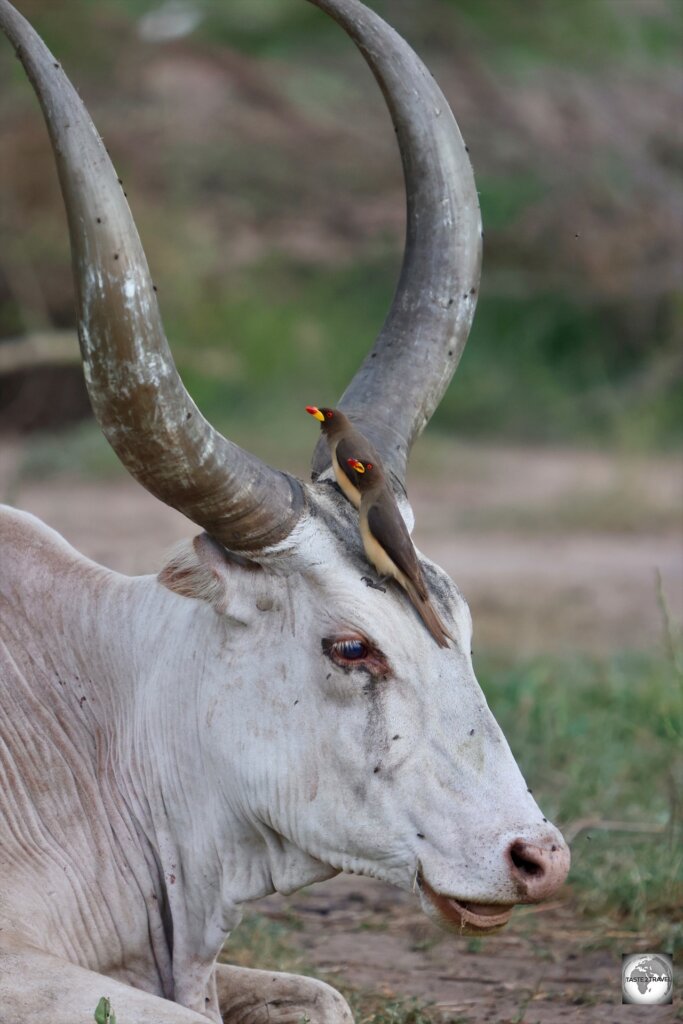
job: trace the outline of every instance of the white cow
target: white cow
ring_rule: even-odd
[[[344,870],[370,875],[417,893],[425,912],[453,930],[485,934],[505,924],[515,903],[540,901],[562,885],[570,859],[564,840],[535,804],[477,683],[470,659],[471,622],[466,603],[451,580],[427,559],[422,562],[434,600],[456,642],[440,650],[399,588],[369,589],[355,511],[334,485],[324,449],[317,452],[312,485],[277,472],[226,440],[205,422],[182,386],[168,350],[146,262],[119,182],[89,117],[57,61],[7,0],[0,0],[0,19],[39,95],[54,147],[70,224],[85,375],[97,417],[123,462],[149,490],[193,519],[204,531],[154,577],[126,578],[88,561],[33,517],[4,507],[0,519],[0,1024],[90,1024],[101,996],[108,996],[121,1024],[199,1024],[203,1021],[348,1021],[349,1009],[333,988],[309,979],[216,965],[216,957],[246,902],[276,891],[286,893]],[[341,401],[382,454],[408,518],[403,482],[409,450],[447,385],[468,334],[478,285],[481,230],[471,168],[457,127],[438,87],[403,40],[357,0],[313,0],[339,22],[363,52],[384,91],[398,135],[408,192],[408,236],[402,276],[384,329]]]

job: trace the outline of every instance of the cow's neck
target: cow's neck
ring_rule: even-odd
[[[241,903],[277,889],[293,889],[331,873],[237,810],[241,796],[230,792],[231,779],[216,777],[216,765],[206,760],[209,705],[204,688],[208,670],[220,655],[221,639],[213,610],[167,592],[151,576],[130,581],[59,552],[29,587],[24,566],[16,568],[21,584],[0,595],[0,687],[11,735],[0,737],[14,752],[9,767],[16,784],[0,795],[0,814],[32,835],[0,836],[0,904],[7,904],[10,924],[37,945],[49,944],[51,951],[204,1012],[218,1014],[210,983],[214,959],[227,933],[239,920]]]
[[[137,677],[131,699],[135,708],[134,731],[128,735],[120,755],[125,780],[120,788],[157,862],[156,877],[172,922],[174,997],[180,1002],[199,1010],[209,991],[214,961],[227,935],[241,919],[241,905],[277,890],[290,891],[336,873],[307,856],[250,814],[248,796],[241,787],[244,717],[239,707],[242,699],[253,705],[254,695],[250,688],[233,686],[241,666],[234,664],[230,641],[231,630],[243,628],[222,620],[209,605],[169,593],[151,577],[131,584],[139,593],[130,625],[132,651],[146,651],[146,668]]]

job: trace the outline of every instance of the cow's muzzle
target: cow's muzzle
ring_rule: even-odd
[[[518,838],[510,843],[505,852],[509,873],[518,897],[511,902],[489,903],[468,901],[443,892],[439,892],[428,882],[419,865],[416,875],[416,885],[424,911],[446,928],[470,935],[494,932],[506,925],[516,904],[540,902],[553,895],[560,887],[566,878],[570,864],[569,849],[557,832],[556,837],[547,841],[532,842]]]
[[[456,930],[464,934],[474,934],[491,933],[506,925],[511,915],[514,906],[478,903],[457,900],[456,898],[437,893],[418,870],[416,877],[416,884],[424,910],[432,917],[436,917],[440,924],[450,930]]]

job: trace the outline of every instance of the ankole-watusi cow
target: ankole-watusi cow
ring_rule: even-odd
[[[416,893],[426,914],[457,932],[488,933],[507,922],[514,904],[539,901],[558,890],[569,868],[567,846],[534,801],[475,679],[470,657],[471,616],[455,584],[434,563],[420,559],[433,601],[454,642],[439,648],[399,588],[369,589],[356,511],[335,486],[324,448],[314,454],[312,484],[269,467],[213,430],[188,396],[173,364],[143,251],[120,184],[96,129],[59,63],[8,0],[0,0],[0,21],[38,95],[54,148],[70,229],[84,371],[95,413],[105,434],[134,478],[205,531],[153,577],[126,578],[88,561],[32,516],[4,507],[0,516],[0,1024],[88,1024],[102,995],[109,997],[120,1024],[188,1024],[203,1021],[346,1021],[350,1010],[333,988],[309,979],[216,965],[216,958],[244,903],[275,891],[286,893],[344,871],[370,875]],[[378,450],[408,519],[404,480],[409,452],[452,376],[472,320],[479,279],[481,226],[472,170],[458,129],[441,91],[405,42],[359,0],[312,0],[348,33],[368,62],[389,105],[404,166],[408,204],[406,252],[397,292],[379,337],[339,402]]]

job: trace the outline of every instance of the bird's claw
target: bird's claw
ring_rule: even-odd
[[[386,588],[382,585],[382,581],[376,582],[371,577],[367,576],[363,576],[360,580],[368,586],[381,592],[386,593]]]

